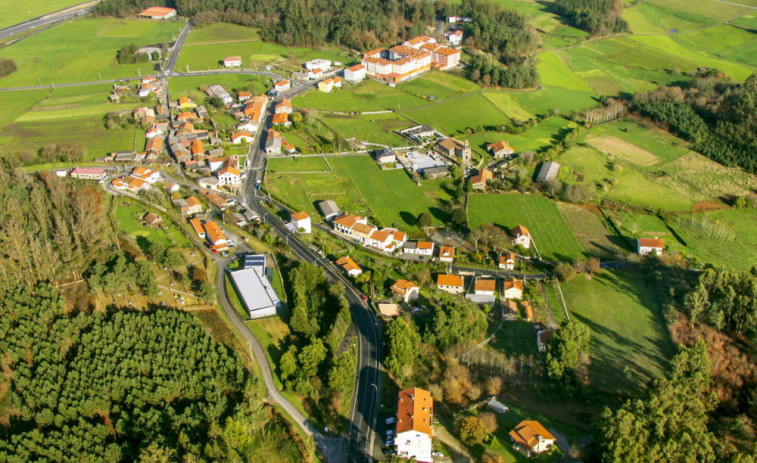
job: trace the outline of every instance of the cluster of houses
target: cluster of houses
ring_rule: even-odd
[[[377,49],[364,53],[361,64],[365,66],[367,75],[381,81],[394,85],[415,77],[433,68],[441,70],[449,70],[458,66],[461,54],[460,50],[440,44],[433,38],[426,36],[417,36],[389,49]]]
[[[404,245],[407,237],[406,233],[393,228],[386,228],[380,229],[368,223],[367,218],[350,214],[344,214],[331,221],[334,231],[341,235],[359,243],[367,247],[371,247],[386,252],[393,252]]]
[[[159,171],[147,169],[147,168],[139,166],[134,168],[129,175],[116,178],[111,181],[111,185],[118,190],[124,190],[132,193],[136,193],[150,188],[152,185],[161,180],[161,175]]]
[[[199,218],[193,218],[188,220],[189,222],[195,232],[200,239],[207,240],[209,248],[215,252],[220,252],[228,250],[229,246],[229,242],[218,224],[214,221],[206,221],[203,223]]]
[[[120,102],[123,97],[127,95],[135,96],[141,98],[147,98],[153,95],[157,97],[161,96],[163,92],[162,86],[159,80],[154,76],[145,76],[139,80],[135,88],[124,82],[120,82],[114,83],[112,92],[108,99],[112,102],[116,103]],[[152,50],[157,51],[162,50],[157,47],[146,47],[144,51]],[[140,52],[142,49],[136,51]]]

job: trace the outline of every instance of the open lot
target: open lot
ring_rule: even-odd
[[[438,71],[432,71],[408,82],[403,83],[397,87],[398,89],[416,96],[437,99],[445,99],[481,89],[479,85],[460,75],[448,72]]]
[[[402,114],[422,124],[426,124],[434,127],[441,132],[447,135],[464,132],[466,128],[487,127],[497,127],[501,125],[512,125],[511,119],[498,106],[481,94],[472,95],[443,101],[433,105],[418,109],[408,110],[402,110]]]
[[[177,99],[182,96],[192,97],[196,101],[204,101],[207,96],[200,88],[207,85],[216,84],[222,85],[230,92],[236,89],[248,90],[254,94],[260,94],[264,93],[272,87],[269,79],[253,75],[232,74],[230,75],[196,76],[186,77],[169,78],[169,86],[171,97]]]
[[[486,145],[500,140],[504,140],[509,144],[518,152],[529,150],[536,151],[549,146],[555,141],[561,140],[565,134],[567,128],[575,126],[576,124],[560,117],[552,117],[543,120],[533,128],[527,132],[519,135],[515,135],[503,132],[491,131],[487,131],[470,135],[460,135],[459,138],[466,139],[470,142],[472,148],[482,153],[486,152]]]
[[[273,173],[304,172],[315,172],[313,171],[332,172],[328,164],[322,156],[306,156],[308,157],[284,158],[272,158],[268,160],[268,172]]]
[[[604,223],[598,214],[585,208],[565,203],[559,203],[558,207],[574,235],[587,255],[598,257],[604,259],[617,259],[624,258],[631,250],[622,238],[615,235]]]
[[[647,286],[643,273],[635,270],[601,271],[589,280],[580,275],[562,285],[562,291],[571,317],[587,325],[591,330],[590,350],[591,364],[589,370],[593,385],[602,390],[624,394],[641,392],[649,380],[663,376],[667,369],[667,364],[673,353],[673,345],[666,330],[661,308],[652,287]]]
[[[489,223],[503,227],[507,232],[518,225],[522,225],[529,229],[535,243],[545,260],[552,260],[571,261],[575,258],[583,255],[583,251],[554,202],[539,196],[512,194],[478,194],[468,197],[468,224],[470,229],[475,229],[484,223]]]
[[[580,141],[586,140],[592,146],[606,154],[615,156],[640,166],[648,166],[662,162],[673,161],[686,154],[690,151],[686,142],[658,129],[652,129],[641,125],[631,120],[621,120],[614,122],[594,127],[586,136],[582,137]]]
[[[148,210],[144,206],[127,201],[118,201],[115,207],[115,217],[119,229],[125,233],[132,236],[136,239],[139,245],[141,237],[149,242],[161,242],[169,247],[186,247],[191,248],[192,244],[180,230],[175,225],[169,225],[167,230],[161,230],[142,224],[142,218]]]
[[[392,88],[371,80],[367,80],[355,85],[346,84],[341,88],[328,93],[321,92],[315,89],[309,91],[293,100],[292,105],[309,109],[327,111],[347,111],[351,112],[374,111],[390,109],[407,109],[421,106],[430,105],[428,101],[402,91],[396,88]]]
[[[111,79],[150,74],[154,72],[154,63],[126,64],[118,64],[116,58],[117,53],[123,46],[134,43],[139,46],[171,42],[181,29],[184,23],[139,20],[109,19],[83,19],[66,22],[41,32],[5,48],[0,53],[0,57],[14,59],[18,69],[16,72],[0,79],[0,86],[5,87],[44,85],[54,83],[97,81],[103,79]]]
[[[382,114],[376,114],[356,116],[332,115],[323,115],[321,119],[325,125],[346,139],[355,138],[361,141],[391,146],[407,146],[415,143],[398,134],[394,131],[414,126],[413,122],[395,113],[386,113]]]

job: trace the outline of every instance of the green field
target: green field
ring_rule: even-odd
[[[539,55],[539,63],[537,67],[543,85],[547,86],[564,88],[574,90],[592,92],[591,88],[568,68],[565,64],[555,53],[550,52],[546,52]]]
[[[535,117],[534,115],[525,110],[522,106],[521,107],[509,93],[492,91],[484,93],[484,96],[494,104],[509,117],[514,120],[526,121]]]
[[[511,120],[498,106],[481,94],[476,94],[460,98],[443,101],[433,105],[418,109],[402,111],[402,114],[422,124],[426,124],[434,127],[441,132],[450,135],[460,132],[464,132],[466,128],[487,127],[497,127],[501,125],[511,125]]]
[[[429,105],[428,101],[402,91],[396,88],[392,88],[371,80],[367,80],[354,86],[347,84],[341,89],[330,93],[325,93],[314,89],[298,97],[293,101],[293,105],[315,110],[332,111],[348,111],[352,112],[373,111],[391,109],[406,109]]]
[[[599,389],[623,393],[637,393],[643,390],[649,380],[663,376],[667,370],[667,364],[673,353],[673,345],[666,330],[661,308],[656,297],[654,288],[647,286],[642,272],[630,270],[601,271],[589,280],[580,275],[562,285],[562,290],[571,318],[586,324],[591,330],[590,353],[591,360],[590,373],[592,384]]]
[[[143,238],[150,242],[161,242],[169,247],[192,247],[192,245],[186,237],[176,226],[170,225],[167,231],[159,230],[139,223],[148,210],[142,206],[120,200],[115,209],[115,216],[119,230],[135,238],[139,245],[139,239]]]
[[[648,166],[663,162],[673,161],[690,152],[686,142],[658,129],[650,129],[629,120],[621,120],[595,127],[585,136],[580,138],[579,141],[588,141],[589,144],[608,155],[615,156],[636,165]]]
[[[268,160],[268,172],[273,173],[302,172],[313,172],[317,171],[328,172],[332,172],[328,164],[322,156],[306,156],[308,157],[284,158],[272,158]]]
[[[371,216],[382,226],[391,226],[395,224],[404,231],[416,230],[416,217],[423,212],[431,212],[434,225],[442,225],[447,219],[447,214],[442,210],[443,202],[449,200],[447,180],[441,180],[425,182],[419,187],[410,179],[404,170],[392,170],[382,171],[370,156],[350,156],[346,157],[329,157],[328,162],[333,169],[333,173],[309,173],[284,175],[274,173],[266,177],[266,189],[291,207],[304,210],[313,216],[319,216],[315,204],[322,200],[334,200],[343,211]],[[280,160],[277,165],[279,169],[290,169],[293,164],[300,161],[288,160]]]
[[[27,86],[56,83],[97,81],[103,79],[114,79],[154,73],[154,63],[126,64],[118,64],[115,56],[121,47],[133,43],[141,46],[172,41],[172,37],[177,36],[184,23],[170,22],[126,20],[120,19],[83,19],[63,23],[2,49],[0,57],[14,59],[18,69],[16,72],[0,79],[0,86],[4,87]]]
[[[579,111],[595,107],[597,103],[598,94],[593,91],[582,91],[570,90],[554,87],[544,87],[543,89],[532,92],[520,92],[512,94],[518,104],[520,104],[524,109],[532,114],[540,114],[542,115],[551,114],[555,111],[559,113],[569,113],[573,111]]]
[[[398,89],[416,96],[425,97],[432,97],[437,100],[450,98],[481,89],[477,84],[459,75],[440,71],[433,71],[408,82],[402,84],[397,87]]]
[[[537,151],[543,148],[550,146],[554,141],[562,139],[562,135],[566,128],[575,126],[576,124],[563,118],[555,117],[545,119],[525,134],[515,135],[502,132],[488,131],[471,135],[461,135],[460,138],[468,140],[473,148],[482,153],[486,151],[486,145],[500,140],[504,140],[514,148],[518,153],[526,150]]]
[[[67,8],[83,2],[80,0],[28,0],[23,2],[23,5],[19,4],[13,4],[10,2],[5,3],[4,13],[0,19],[0,29],[4,28]]]
[[[551,260],[571,261],[575,258],[583,255],[583,251],[554,202],[539,196],[510,194],[506,195],[488,194],[479,194],[468,197],[468,228],[475,229],[486,222],[502,227],[508,231],[518,225],[522,225],[529,229],[535,243],[544,259]]]
[[[409,140],[393,132],[416,125],[413,122],[395,113],[387,113],[356,116],[330,115],[323,115],[321,119],[325,125],[346,139],[355,138],[361,141],[392,146],[407,146],[413,143]]]
[[[617,237],[603,222],[599,215],[579,206],[563,203],[559,203],[558,207],[574,235],[587,254],[604,259],[614,259],[624,258],[631,250],[622,238]]]

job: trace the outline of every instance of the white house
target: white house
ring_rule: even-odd
[[[160,171],[152,170],[140,166],[133,169],[131,173],[132,177],[140,179],[150,184],[153,184],[161,179]]]
[[[522,299],[523,295],[524,286],[523,281],[515,278],[510,278],[505,280],[504,285],[504,291],[503,295],[505,299]]]
[[[412,254],[426,256],[433,256],[434,248],[435,246],[433,242],[421,241],[416,242],[406,242],[403,248],[403,253],[408,254]]]
[[[463,32],[462,30],[458,30],[453,32],[447,33],[445,33],[445,35],[448,40],[450,45],[454,47],[460,46],[462,42],[463,36]]]
[[[347,82],[352,83],[358,83],[362,81],[366,76],[366,68],[363,64],[358,64],[349,68],[345,69],[344,73],[344,77]]]
[[[324,72],[323,70],[319,68],[314,68],[316,69],[309,70],[307,76],[307,80],[312,80],[317,79],[323,76]]]
[[[340,266],[348,276],[352,277],[356,277],[362,274],[362,270],[360,266],[354,262],[355,261],[348,256],[340,258],[336,260],[336,264]]]
[[[532,240],[529,230],[525,226],[519,225],[513,229],[511,233],[513,237],[512,242],[513,246],[521,246],[527,249],[529,248]]]
[[[107,174],[104,168],[84,167],[77,167],[72,170],[70,174],[71,178],[80,179],[97,180],[101,180],[107,177]]]
[[[458,295],[464,293],[464,286],[463,277],[459,275],[438,274],[436,283],[438,289],[452,294]]]
[[[476,278],[474,289],[474,293],[479,296],[494,296],[496,289],[496,280],[492,279],[488,279]]]
[[[452,263],[454,260],[454,256],[455,248],[451,246],[440,246],[439,257],[439,261],[447,263]]]
[[[291,222],[295,227],[299,233],[303,233],[307,234],[311,233],[311,219],[308,214],[302,211],[292,214],[291,215]]]
[[[224,57],[223,64],[225,68],[241,67],[242,65],[242,60],[240,56],[230,56],[225,58]]]
[[[280,80],[274,84],[274,89],[278,92],[282,92],[290,89],[291,88],[291,84],[289,80]]]
[[[387,228],[379,230],[376,227],[369,225],[366,218],[349,214],[345,214],[332,220],[333,227],[336,231],[356,240],[364,245],[374,247],[386,252],[391,252],[400,247],[405,243],[407,237],[406,233],[393,228]]]
[[[391,286],[391,290],[396,294],[400,296],[404,302],[408,303],[413,300],[417,299],[419,295],[419,287],[411,282],[407,280],[403,279],[399,279]]]
[[[252,143],[254,138],[251,133],[241,130],[240,130],[231,135],[231,140],[233,144]]]
[[[516,257],[514,253],[504,253],[499,256],[499,265],[498,263],[499,268],[512,271],[515,267]]]
[[[258,127],[258,124],[253,121],[249,120],[244,122],[237,125],[237,130],[240,131],[250,133],[250,134],[256,132]]]
[[[330,60],[322,59],[315,59],[305,63],[305,68],[310,71],[318,69],[323,71],[327,71],[331,68],[331,64],[332,64]]]
[[[664,244],[662,240],[656,238],[652,239],[648,238],[642,238],[637,240],[637,254],[644,256],[650,254],[654,254],[658,256],[663,255]]]
[[[223,167],[218,171],[217,176],[220,185],[230,185],[232,186],[241,184],[241,179],[240,172],[238,169],[231,167]]]
[[[548,451],[556,442],[556,438],[537,421],[529,420],[524,420],[515,427],[509,434],[516,446],[528,456],[540,454]]]
[[[217,223],[213,221],[208,221],[204,223],[204,228],[206,233],[206,237],[211,244],[214,249],[221,251],[228,249],[228,243],[226,238],[224,234]]]
[[[395,442],[397,455],[406,458],[414,458],[419,462],[432,462],[432,445],[433,399],[429,391],[417,388],[402,390],[399,394]]]

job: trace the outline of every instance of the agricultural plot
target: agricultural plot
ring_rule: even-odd
[[[523,92],[513,93],[513,98],[527,111],[533,114],[539,114],[543,115],[550,114],[554,112],[569,113],[573,111],[579,111],[595,107],[599,96],[595,91],[569,91],[565,89],[553,87],[545,87],[540,90],[531,92]]]
[[[653,165],[662,162],[673,161],[689,152],[687,143],[660,130],[647,128],[629,120],[622,120],[607,124],[603,124],[592,129],[585,139],[591,146],[608,155],[617,157],[636,165],[644,167]]]
[[[272,158],[268,160],[268,171],[271,173],[310,172],[331,172],[331,169],[325,159],[321,156],[302,156],[294,158]]]
[[[475,229],[484,223],[489,223],[502,227],[508,231],[518,225],[522,225],[530,230],[534,241],[544,259],[551,260],[571,261],[575,258],[583,256],[583,251],[554,202],[539,196],[524,195],[479,194],[468,197],[468,216],[469,228]]]
[[[140,245],[140,238],[149,242],[160,242],[164,244],[168,247],[191,247],[192,245],[188,240],[176,226],[169,225],[167,231],[159,230],[155,228],[142,224],[142,218],[147,211],[144,207],[125,202],[119,202],[115,208],[115,217],[119,230],[135,238]]]
[[[0,29],[6,28],[22,22],[26,21],[58,11],[81,3],[81,0],[28,0],[23,2],[23,6],[19,5],[14,8],[6,8],[0,20]]]
[[[396,88],[392,88],[371,80],[367,80],[354,86],[347,84],[341,89],[328,93],[312,90],[297,98],[293,101],[293,105],[313,110],[353,112],[406,109],[429,105],[428,101],[402,91]]]
[[[305,211],[312,217],[321,217],[316,205],[321,200],[334,200],[341,210],[366,215],[370,213],[368,206],[360,193],[350,179],[327,172],[312,174],[305,173],[291,174],[281,174],[273,172],[266,176],[265,187],[267,192],[291,208]]]
[[[514,120],[526,121],[535,117],[534,115],[525,110],[523,107],[518,104],[510,94],[503,92],[492,91],[484,93],[484,96],[489,100],[509,117]]]
[[[174,99],[184,96],[190,97],[197,102],[204,101],[207,96],[201,89],[202,86],[214,84],[218,84],[223,85],[230,93],[235,89],[247,90],[255,94],[261,94],[266,92],[271,86],[270,79],[260,77],[253,75],[234,74],[230,75],[199,76],[183,77],[177,77],[169,79],[169,86],[171,97]]]
[[[514,148],[518,153],[527,150],[537,151],[542,148],[550,146],[553,141],[562,139],[567,128],[575,126],[575,123],[569,121],[563,118],[554,117],[545,119],[533,128],[524,134],[516,135],[503,132],[489,131],[468,136],[463,134],[460,138],[466,139],[470,142],[471,147],[482,153],[486,152],[486,145],[500,140],[504,140]]]
[[[554,53],[550,52],[546,52],[539,55],[539,63],[537,67],[543,85],[581,91],[593,91],[590,87],[567,67],[563,61]]]
[[[647,286],[643,273],[632,270],[601,271],[590,280],[579,275],[562,286],[562,290],[571,318],[586,324],[591,329],[590,350],[591,363],[589,373],[592,384],[599,389],[623,394],[640,393],[649,381],[663,376],[673,352],[673,345],[666,330],[661,308],[655,294],[655,288]]]
[[[754,69],[757,65],[757,42],[754,37],[754,32],[728,25],[719,25],[714,27],[682,35],[674,36],[675,41],[689,47],[727,61],[741,63]],[[757,28],[757,21],[753,20],[753,27]]]
[[[42,101],[50,92],[49,90],[32,90],[20,92],[4,92],[0,93],[0,106],[3,110],[0,114],[0,127],[12,121],[34,106]]]
[[[588,256],[593,256],[605,259],[617,259],[625,257],[632,250],[624,239],[617,236],[604,224],[602,219],[594,212],[582,207],[559,202],[558,207],[570,229]]]
[[[432,98],[436,100],[445,99],[481,89],[477,84],[459,75],[448,72],[436,71],[432,71],[422,76],[400,85],[397,88],[412,95],[427,98]]]
[[[412,121],[394,113],[355,116],[333,115],[324,115],[320,118],[325,125],[345,139],[356,138],[361,141],[392,146],[407,146],[414,143],[394,132],[415,125]]]
[[[446,101],[419,109],[404,111],[401,113],[414,121],[432,126],[444,134],[451,135],[464,132],[466,128],[487,127],[497,127],[501,125],[511,125],[512,123],[509,117],[481,93],[464,97]]]
[[[154,73],[154,63],[126,64],[118,64],[116,58],[118,50],[124,46],[133,43],[139,46],[170,42],[179,32],[184,23],[170,22],[126,20],[120,19],[84,19],[64,23],[41,32],[3,49],[2,57],[13,59],[18,67],[16,72],[0,79],[0,86],[5,87],[45,85],[55,83],[97,81],[103,79],[114,79]]]

